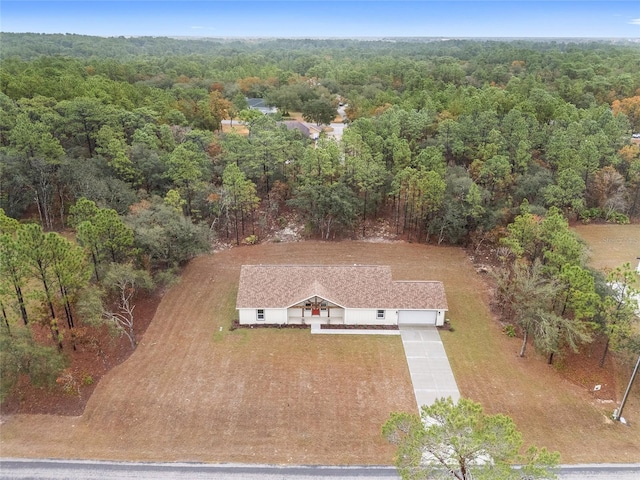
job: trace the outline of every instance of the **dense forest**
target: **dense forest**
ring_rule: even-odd
[[[166,272],[209,248],[210,242],[253,243],[292,222],[305,226],[306,235],[325,239],[362,237],[377,224],[385,223],[394,234],[413,241],[458,244],[500,241],[507,260],[499,281],[504,306],[523,333],[542,336],[540,324],[547,325],[541,349],[550,354],[590,338],[589,327],[596,319],[606,334],[614,306],[602,306],[611,294],[585,266],[584,254],[567,229],[566,220],[628,222],[640,214],[640,144],[632,135],[640,130],[640,46],[631,43],[579,42],[374,40],[240,40],[98,37],[2,33],[0,69],[0,293],[3,321],[3,394],[25,373],[44,382],[57,377],[41,373],[33,348],[46,358],[57,358],[55,350],[76,349],[76,324],[105,321],[131,338],[133,289],[166,281]],[[328,125],[341,105],[347,125],[339,142],[323,134],[315,140],[282,122],[297,111],[311,124]],[[37,320],[50,330],[50,345],[38,347],[26,330],[11,327]],[[249,108],[250,98],[260,98],[279,112],[268,116]],[[516,307],[533,294],[546,298],[526,311]],[[564,285],[576,294],[561,300]],[[52,365],[52,373],[65,367],[62,360]]]

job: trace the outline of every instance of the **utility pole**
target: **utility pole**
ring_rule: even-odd
[[[621,418],[622,412],[633,384],[633,382],[640,366],[640,356],[639,356],[628,385],[624,395],[621,403],[620,408],[615,410],[613,416],[613,420],[619,421]]]

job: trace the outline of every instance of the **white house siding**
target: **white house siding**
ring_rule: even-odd
[[[344,322],[346,324],[375,325],[395,325],[397,322],[397,318],[394,310],[385,310],[385,319],[377,319],[377,313],[378,309],[346,309],[345,313]]]
[[[332,323],[337,323],[339,324],[344,322],[344,309],[340,308],[332,308],[330,311],[330,318],[327,319]],[[321,314],[322,316],[322,311]]]
[[[385,309],[385,319],[377,319],[377,309],[342,309],[334,307],[331,311],[331,317],[327,318],[322,311],[320,316],[312,316],[305,311],[304,322],[309,324],[313,322],[339,324],[384,325],[394,325],[401,323],[412,325],[435,325],[440,326],[444,324],[445,310],[405,310]],[[302,308],[293,307],[288,309],[264,309],[265,320],[257,320],[257,309],[239,309],[239,322],[246,325],[263,323],[274,324],[302,324]]]
[[[257,320],[257,309],[239,309],[239,324],[258,324],[262,323],[279,324],[287,324],[287,309],[263,309],[265,316],[264,320]]]
[[[265,319],[264,321],[269,323],[286,324],[287,322],[287,309],[265,309]]]
[[[256,310],[254,309],[240,309],[238,310],[239,318],[239,323],[242,324],[251,324],[256,322]]]

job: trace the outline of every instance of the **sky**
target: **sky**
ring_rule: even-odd
[[[319,0],[257,1],[231,0],[222,1],[194,0],[93,1],[89,0],[61,1],[55,0],[0,0],[0,32],[70,33],[103,36],[178,36],[223,37],[434,37],[537,37],[640,38],[640,1],[577,0],[573,1],[547,0],[537,1],[389,0],[367,1]]]

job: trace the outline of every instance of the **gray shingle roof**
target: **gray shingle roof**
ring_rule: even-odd
[[[299,131],[305,136],[309,136],[310,134],[309,128],[301,122],[293,120],[292,120],[281,122],[285,125],[288,130],[292,130],[295,129]]]
[[[268,107],[265,102],[264,99],[260,98],[246,98],[248,104],[250,108],[255,108]]]
[[[241,270],[236,308],[286,308],[316,295],[335,304],[348,308],[434,309],[448,310],[443,284],[437,281],[393,281],[390,266],[373,265],[242,265]]]

